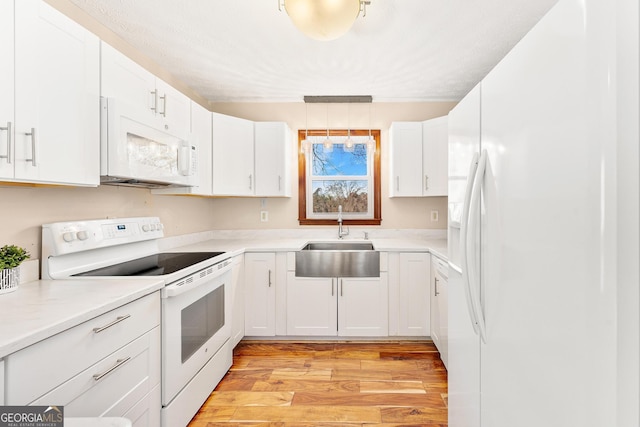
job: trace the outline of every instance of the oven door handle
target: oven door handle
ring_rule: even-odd
[[[184,278],[166,286],[161,291],[161,298],[168,298],[175,297],[195,289],[205,283],[207,283],[231,270],[232,259],[230,259],[213,266],[212,265],[213,271],[208,274],[195,273],[194,275]],[[194,281],[189,279],[195,277]]]

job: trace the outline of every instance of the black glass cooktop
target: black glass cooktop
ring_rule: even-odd
[[[160,253],[97,269],[73,275],[76,276],[157,276],[170,274],[208,259],[224,254],[224,252],[182,252],[178,253]]]

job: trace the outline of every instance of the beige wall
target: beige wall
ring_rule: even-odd
[[[5,185],[0,182],[0,245],[15,244],[25,247],[38,259],[40,251],[40,226],[45,223],[69,220],[132,216],[159,216],[165,225],[167,237],[213,229],[297,228],[297,153],[293,148],[291,158],[292,190],[293,198],[265,199],[266,206],[261,208],[262,199],[236,198],[226,199],[152,195],[149,190],[106,186],[94,188],[37,187]],[[454,106],[453,102],[431,103],[335,104],[306,104],[300,103],[209,104],[209,108],[214,111],[258,121],[286,121],[292,130],[291,148],[297,147],[296,129],[354,128],[381,130],[382,160],[382,228],[394,229],[411,228],[446,228],[446,197],[426,198],[388,199],[387,194],[388,129],[391,121],[404,121],[423,120],[444,115]],[[168,81],[203,105],[208,103],[187,87],[84,13],[65,0],[46,0],[51,4],[81,23],[159,76]],[[431,210],[439,211],[440,221],[436,223],[429,220]],[[261,222],[259,214],[262,209],[269,211],[269,222]]]

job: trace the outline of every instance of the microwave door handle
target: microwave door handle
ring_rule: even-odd
[[[177,159],[178,163],[179,173],[184,176],[189,176],[190,174],[191,154],[191,150],[189,145],[182,145],[178,147]]]

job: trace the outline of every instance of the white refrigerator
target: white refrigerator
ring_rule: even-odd
[[[616,182],[616,3],[605,0],[561,0],[449,114],[449,427],[629,426],[617,419],[617,348],[616,278],[617,194],[620,184]]]

